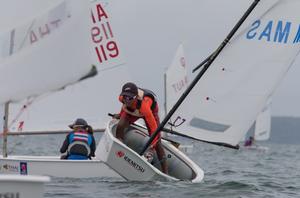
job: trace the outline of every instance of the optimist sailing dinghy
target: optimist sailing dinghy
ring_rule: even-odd
[[[183,153],[167,141],[161,140],[165,151],[169,174],[167,175],[161,172],[161,166],[156,154],[154,155],[151,164],[145,157],[138,154],[149,139],[147,130],[136,126],[131,126],[125,131],[124,143],[117,139],[115,136],[118,120],[113,120],[109,122],[104,134],[99,143],[96,152],[96,156],[102,161],[126,179],[132,181],[151,181],[155,180],[166,181],[177,181],[184,180],[196,183],[201,182],[204,176],[204,173],[200,167],[191,160]]]
[[[254,1],[215,52],[193,70],[203,67],[174,105],[148,140],[146,135],[132,127],[128,128],[124,144],[114,137],[116,121],[110,123],[100,144],[97,156],[127,180],[138,181],[165,180],[189,180],[193,182],[200,182],[203,177],[203,171],[183,154],[171,145],[163,142],[168,157],[169,175],[161,173],[156,159],[153,165],[139,155],[144,154],[159,132],[163,130],[170,119],[181,121],[174,130],[178,131],[181,135],[205,142],[238,149],[238,144],[243,138],[279,84],[288,70],[293,64],[300,51],[300,41],[299,14],[300,0],[262,0],[254,0]]]

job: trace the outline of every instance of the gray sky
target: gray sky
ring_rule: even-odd
[[[120,43],[120,49],[125,58],[127,65],[130,69],[132,80],[142,87],[148,88],[154,90],[158,94],[161,101],[163,100],[163,73],[165,69],[171,62],[179,43],[184,43],[186,57],[188,65],[193,68],[217,48],[240,17],[247,8],[254,1],[250,0],[153,0],[108,0],[109,6],[108,14],[111,18],[111,23],[113,31]],[[300,94],[296,87],[300,85],[298,78],[300,72],[299,63],[299,57],[298,59],[286,76],[273,97],[272,110],[272,114],[277,115],[300,116],[300,109],[297,102],[300,101]],[[42,8],[43,9],[50,5],[53,0],[28,0],[24,1],[20,0],[0,0],[0,27],[6,27],[14,23],[21,23],[20,17],[25,20],[30,15],[34,13],[38,14]]]

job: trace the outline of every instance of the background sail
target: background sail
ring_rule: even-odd
[[[187,87],[188,83],[187,71],[187,67],[186,60],[184,54],[183,46],[184,45],[180,44],[177,50],[174,58],[171,65],[167,68],[166,73],[166,103],[166,110],[167,112],[171,109],[178,99],[180,97]]]
[[[292,64],[299,52],[299,37],[300,33],[299,26],[300,22],[298,9],[300,5],[300,2],[296,0],[283,0],[279,1],[269,0],[265,0],[260,3],[227,46],[223,50],[177,111],[173,116],[173,120],[180,117],[179,122],[183,119],[186,121],[175,129],[177,131],[200,140],[218,143],[223,143],[235,146],[242,140],[245,134],[280,82]]]
[[[76,118],[81,117],[85,118],[94,128],[103,128],[107,120],[112,119],[106,114],[110,112],[118,113],[120,109],[120,104],[118,99],[123,83],[130,81],[129,69],[124,60],[123,51],[117,39],[118,32],[114,30],[113,16],[110,14],[111,8],[109,1],[91,1],[89,7],[93,15],[84,20],[90,25],[85,29],[90,32],[88,36],[83,39],[89,46],[89,64],[95,64],[99,74],[93,78],[88,79],[74,85],[66,87],[63,91],[55,92],[35,98],[27,99],[19,103],[10,106],[9,127],[11,131],[64,130],[69,129],[68,125],[73,122]],[[100,62],[99,56],[102,57],[102,62]],[[106,59],[103,58],[105,53]]]
[[[88,4],[83,1],[61,1],[58,5],[39,18],[34,18],[27,24],[36,24],[31,27],[36,27],[37,31],[34,37],[32,33],[36,28],[29,30],[31,36],[24,36],[24,44],[22,51],[19,46],[23,45],[17,39],[15,44],[13,39],[10,39],[10,47],[17,46],[19,50],[11,51],[9,55],[3,57],[0,68],[0,103],[11,101],[16,101],[26,97],[38,95],[42,93],[61,88],[68,84],[76,82],[90,71],[89,43],[88,35],[89,35],[87,19],[89,16]],[[53,18],[53,14],[62,17],[61,22],[56,21],[55,26],[55,31],[48,29]],[[29,25],[24,25],[12,28],[16,35],[24,33],[23,29]],[[30,41],[25,40],[30,39]]]
[[[254,138],[255,140],[264,141],[262,140],[267,140],[270,138],[271,128],[271,114],[270,103],[268,103],[259,114],[255,121]]]

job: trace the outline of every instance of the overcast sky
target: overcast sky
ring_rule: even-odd
[[[101,2],[108,2],[107,7],[113,31],[120,44],[120,51],[126,60],[126,64],[130,69],[131,79],[142,87],[148,88],[154,90],[158,95],[161,101],[163,100],[163,73],[165,69],[172,61],[172,59],[179,44],[183,42],[186,56],[187,63],[192,69],[217,48],[243,13],[254,0],[150,0],[109,0]],[[300,109],[298,103],[300,100],[300,93],[297,88],[300,84],[299,76],[300,72],[299,57],[275,93],[272,105],[272,115],[300,116]],[[24,1],[20,0],[0,0],[0,27],[8,27],[12,24],[19,23],[34,14],[38,14],[54,2],[59,0],[28,0]]]

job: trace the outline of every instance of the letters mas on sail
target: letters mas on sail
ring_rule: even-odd
[[[177,120],[179,124],[174,130],[197,139],[217,143],[225,143],[235,146],[241,141],[263,107],[288,70],[299,53],[300,47],[300,16],[299,12],[300,2],[296,0],[283,0],[279,1],[269,0],[265,0],[260,3],[245,22],[240,29],[216,59],[173,116],[171,120]]]

